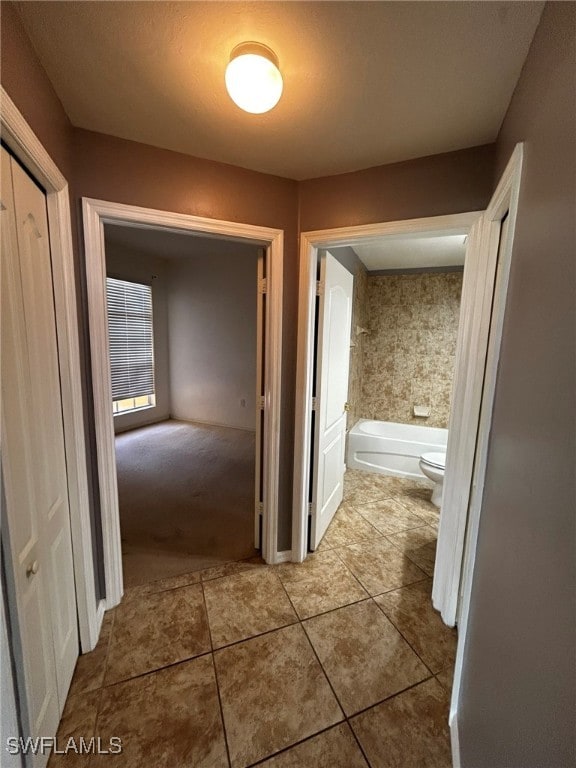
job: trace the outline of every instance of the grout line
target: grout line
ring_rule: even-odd
[[[201,591],[202,597],[202,602],[204,609],[209,638],[211,651],[212,653],[214,650],[214,645],[212,636],[212,632],[210,624],[209,612],[208,611],[205,593],[203,584],[200,582]]]
[[[297,624],[301,627],[311,649],[340,708],[343,719],[326,727],[275,752],[264,757],[248,765],[253,766],[260,765],[271,758],[288,751],[318,736],[344,724],[349,728],[360,751],[369,767],[370,762],[352,726],[351,720],[391,699],[434,678],[443,688],[437,677],[444,669],[437,673],[433,673],[400,629],[374,598],[378,596],[369,594],[363,584],[338,553],[338,549],[356,544],[362,545],[366,540],[330,548],[319,553],[330,553],[337,559],[332,561],[341,563],[367,595],[348,603],[302,618],[299,615],[287,588],[279,574],[275,569],[271,569],[280,584],[295,615],[295,620],[289,623],[233,642],[215,649],[205,595],[205,583],[237,574],[231,573],[225,573],[212,579],[202,579],[186,584],[146,594],[158,594],[199,584],[202,589],[202,595],[207,624],[211,650],[183,659],[107,685],[103,685],[96,690],[98,695],[97,713],[94,727],[97,734],[104,689],[147,676],[171,667],[186,663],[205,656],[210,655],[214,672],[224,738],[229,765],[231,765],[230,752],[216,664],[215,654],[227,648],[232,647]],[[429,672],[429,676],[407,687],[371,704],[363,709],[348,716],[345,712],[334,687],[306,631],[304,622],[371,599],[377,606],[384,616],[393,626]],[[383,534],[367,520],[377,534],[376,538],[384,538],[390,542],[395,550],[412,562],[423,574],[423,578],[409,584],[403,584],[384,591],[378,595],[407,588],[413,584],[419,584],[425,581],[430,581],[431,577],[389,538],[392,534]],[[108,658],[114,630],[116,617],[114,613],[106,650],[105,661],[104,680],[107,672]],[[424,523],[419,527],[396,532],[397,533],[423,528],[428,523]],[[379,501],[375,499],[367,503]],[[451,667],[447,664],[446,669]]]
[[[366,762],[367,766],[371,767],[371,763],[366,752],[365,751],[363,745],[362,745],[358,736],[356,733],[350,720],[347,721],[348,726],[358,747],[362,754]]]
[[[303,622],[301,622],[301,626],[307,641],[320,667],[340,709],[344,720],[348,723],[348,717],[344,709],[342,702],[336,692],[327,672],[324,667],[321,660],[318,655],[315,648],[308,635],[304,626]]]
[[[228,762],[228,767],[232,764],[228,739],[227,730],[224,717],[224,713],[217,670],[214,655],[212,652],[211,657],[215,680],[216,690],[218,699],[221,718],[222,728]]]
[[[407,638],[404,633],[401,629],[378,602],[372,598],[379,609],[401,636],[421,662],[428,670],[433,677],[436,674],[430,668],[413,645]],[[403,589],[403,587],[399,589]]]
[[[408,691],[413,689],[435,678],[435,675],[432,674],[408,686],[387,696],[380,700],[354,713],[347,718],[348,722],[376,707],[399,696],[404,694]],[[351,722],[350,724],[353,731],[353,728]]]
[[[168,663],[162,666],[139,673],[135,675],[118,680],[105,685],[101,686],[102,690],[115,687],[115,686],[145,677],[170,668],[213,654],[213,650],[209,650],[172,662]]]
[[[249,763],[245,768],[253,768],[256,766],[261,765],[272,758],[275,758],[289,751],[295,747],[299,746],[339,726],[347,724],[346,720],[342,720],[334,724],[326,727],[287,746],[282,748],[277,751],[262,758],[253,763]]]
[[[291,622],[259,632],[253,635],[239,639],[213,649],[213,653],[217,653],[255,639],[292,626],[300,622],[300,619],[296,616],[295,620]]]

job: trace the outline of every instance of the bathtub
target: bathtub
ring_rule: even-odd
[[[419,457],[425,452],[446,452],[448,430],[411,424],[403,424],[360,419],[348,433],[347,467],[396,476],[418,479],[425,479],[419,468]]]

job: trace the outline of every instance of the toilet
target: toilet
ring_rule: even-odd
[[[421,472],[427,477],[435,483],[432,493],[431,502],[440,509],[442,501],[443,484],[445,468],[446,454],[438,452],[429,452],[421,455],[419,463]]]

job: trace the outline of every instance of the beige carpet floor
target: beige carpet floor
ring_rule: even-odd
[[[255,433],[243,430],[174,421],[168,421],[121,434],[116,437],[116,450],[124,576],[125,586],[131,586],[254,556],[253,542],[255,449]]]

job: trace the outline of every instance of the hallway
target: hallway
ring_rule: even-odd
[[[446,768],[451,765],[447,718],[457,633],[443,625],[430,603],[438,514],[429,501],[430,490],[414,482],[349,470],[346,474],[345,498],[318,551],[302,564],[265,565],[254,558],[127,589],[121,605],[107,614],[97,650],[80,658],[59,730],[59,738],[99,736],[105,744],[112,735],[123,739],[122,755],[52,757],[49,768],[62,765],[138,767],[145,764],[160,768],[243,768],[257,764],[273,768],[424,768]]]

